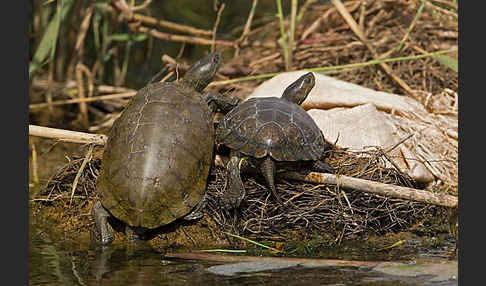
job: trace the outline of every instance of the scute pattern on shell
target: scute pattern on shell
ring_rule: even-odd
[[[240,104],[226,115],[216,131],[216,140],[230,148],[252,157],[261,158],[267,155],[278,161],[319,160],[328,146],[325,141],[321,131],[314,121],[303,108],[298,105],[276,97],[268,97],[266,98],[252,98]]]
[[[122,114],[114,123],[103,155],[102,170],[98,178],[97,186],[103,206],[114,216],[132,226],[152,228],[167,224],[189,213],[203,198],[212,157],[214,134],[211,113],[201,95],[193,89],[184,87],[173,83],[156,83],[141,89],[133,98]]]

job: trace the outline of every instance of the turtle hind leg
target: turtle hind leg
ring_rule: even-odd
[[[97,201],[93,206],[91,213],[95,221],[94,227],[91,231],[91,240],[97,243],[104,245],[110,244],[114,239],[114,231],[111,225],[109,224],[108,219],[111,215],[108,212],[102,205],[100,201]]]
[[[263,175],[264,176],[268,186],[269,186],[272,193],[280,205],[283,205],[283,202],[279,195],[277,194],[275,184],[275,180],[276,168],[275,163],[271,157],[267,156],[263,161],[260,166],[260,169]]]
[[[245,195],[245,189],[240,175],[242,162],[245,160],[238,152],[232,150],[230,155],[230,159],[226,166],[226,183],[225,190],[222,197],[222,204],[224,209],[229,209],[238,208]]]
[[[190,221],[199,219],[203,217],[204,215],[203,210],[207,203],[207,193],[205,192],[203,199],[198,203],[190,213],[183,217],[184,220]]]

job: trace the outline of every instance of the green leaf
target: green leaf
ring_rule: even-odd
[[[435,59],[445,66],[455,71],[456,72],[458,72],[458,59],[443,55],[434,55],[433,58]]]
[[[117,41],[129,41],[130,39],[131,38],[129,34],[113,34],[109,36],[110,40]]]
[[[47,57],[50,56],[52,61],[54,54],[57,41],[60,24],[63,21],[70,10],[75,0],[62,0],[60,7],[57,11],[55,15],[51,20],[39,45],[35,53],[29,66],[29,76],[36,70],[40,67],[47,63]]]
[[[143,41],[147,39],[147,35],[145,34],[138,34],[133,37],[134,41]]]
[[[135,34],[130,34],[124,33],[126,34],[113,34],[109,36],[110,40],[115,41],[142,41],[146,39],[147,38],[146,34],[141,34],[133,35]]]

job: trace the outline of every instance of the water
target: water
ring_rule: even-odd
[[[29,285],[194,285],[195,283],[203,285],[340,285],[388,285],[392,286],[409,285],[457,285],[457,280],[438,282],[432,282],[428,281],[432,275],[420,275],[416,277],[409,277],[386,274],[382,272],[355,267],[318,267],[310,268],[299,266],[295,266],[273,270],[263,270],[251,273],[237,273],[233,275],[218,275],[218,270],[211,273],[208,269],[216,269],[223,263],[189,260],[168,260],[144,243],[132,246],[96,248],[87,244],[83,246],[76,242],[65,240],[53,241],[48,234],[31,224],[30,228],[29,259]]]

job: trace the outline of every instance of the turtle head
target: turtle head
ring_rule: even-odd
[[[200,92],[210,83],[221,64],[221,55],[219,51],[216,51],[206,56],[198,61],[192,65],[190,67],[182,79],[182,84],[192,87],[197,91]]]
[[[292,83],[287,87],[283,93],[282,98],[288,101],[295,103],[299,105],[306,99],[311,90],[315,84],[315,78],[312,72],[310,72],[305,74]]]

